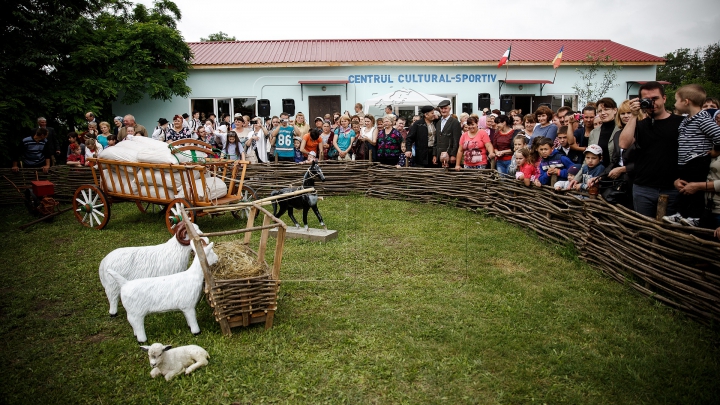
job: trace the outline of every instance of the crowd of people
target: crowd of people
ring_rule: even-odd
[[[301,111],[293,116],[286,113],[264,119],[241,114],[216,116],[195,111],[190,114],[175,115],[171,122],[161,117],[153,132],[136,123],[132,115],[114,118],[113,122],[96,122],[94,113],[86,113],[87,130],[68,133],[67,163],[73,165],[85,165],[87,157],[97,157],[102,150],[124,140],[128,136],[146,136],[167,143],[188,138],[205,141],[226,158],[247,160],[253,164],[277,161],[307,163],[317,160],[368,160],[399,168],[408,167],[443,168],[459,170],[495,169],[503,176],[516,179],[529,187],[548,185],[558,190],[585,191],[591,194],[601,193],[606,200],[622,205],[654,219],[661,194],[668,197],[666,222],[712,228],[720,238],[720,119],[718,100],[707,97],[703,87],[696,85],[683,86],[676,91],[674,111],[666,110],[665,88],[656,81],[641,85],[639,97],[619,103],[607,96],[576,111],[566,106],[554,111],[544,104],[531,114],[523,114],[521,110],[502,111],[483,111],[478,114],[452,114],[450,101],[443,101],[437,107],[425,106],[409,122],[393,113],[393,107],[388,105],[381,117],[363,113],[362,104],[356,104],[354,113],[328,113],[309,122]],[[14,170],[22,160],[25,167],[49,168],[51,160],[62,152],[57,137],[42,116],[33,134],[23,140],[24,157],[13,163]]]

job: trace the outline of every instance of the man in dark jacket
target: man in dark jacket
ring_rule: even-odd
[[[448,155],[449,161],[449,165],[455,166],[456,157],[462,132],[460,122],[450,114],[451,109],[449,100],[443,100],[438,105],[441,115],[440,119],[435,122],[436,134],[436,150],[435,154],[438,162],[442,162],[441,156],[445,151]],[[443,162],[442,166],[447,168],[448,164]]]
[[[405,154],[408,159],[412,158],[412,147],[415,146],[415,153],[414,166],[419,167],[432,167],[437,164],[437,156],[435,156],[436,128],[434,122],[435,117],[433,106],[423,106],[420,111],[424,118],[413,123],[405,140],[406,148]]]

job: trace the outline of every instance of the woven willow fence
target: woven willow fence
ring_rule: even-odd
[[[711,231],[664,224],[640,216],[622,207],[610,205],[599,199],[583,199],[570,194],[558,193],[549,188],[526,188],[516,181],[500,178],[496,171],[448,171],[435,169],[397,168],[365,162],[324,162],[321,166],[327,181],[316,181],[315,187],[321,195],[344,195],[358,192],[370,197],[448,205],[487,213],[532,230],[550,241],[561,244],[573,243],[581,258],[614,279],[630,286],[639,292],[683,311],[699,322],[716,325],[720,319],[720,243],[713,239]],[[308,166],[289,164],[248,166],[246,181],[262,198],[278,188],[301,185],[303,173]],[[56,184],[57,199],[68,201],[79,184],[93,183],[90,172],[59,167],[45,177]],[[9,187],[0,187],[0,203],[21,203],[18,192]],[[21,186],[28,186],[35,173],[9,174],[9,169],[3,169],[5,175]],[[20,178],[27,179],[27,183],[15,181]]]

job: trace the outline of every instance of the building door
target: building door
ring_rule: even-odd
[[[546,104],[549,108],[552,104],[553,96],[533,96],[532,99],[532,111],[534,112],[540,105],[541,104]]]
[[[532,100],[532,96],[515,95],[514,98],[514,109],[518,109],[521,110],[523,116],[527,114],[532,114],[534,110],[531,110]]]
[[[309,96],[309,116],[305,118],[310,123],[314,122],[316,117],[322,117],[326,114],[332,114],[337,111],[341,112],[341,98],[338,94],[337,96]],[[314,128],[314,124],[310,125]]]

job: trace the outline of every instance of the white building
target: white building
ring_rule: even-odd
[[[309,121],[325,113],[353,111],[356,103],[365,104],[366,100],[404,88],[449,98],[456,113],[467,111],[476,112],[484,107],[506,111],[518,107],[525,113],[533,111],[541,103],[548,103],[555,110],[564,104],[580,110],[573,86],[582,82],[578,70],[589,53],[604,52],[620,66],[614,86],[607,95],[619,102],[638,93],[639,83],[656,79],[656,66],[664,64],[665,59],[607,40],[492,40],[470,39],[395,39],[391,40],[304,40],[189,43],[194,55],[187,83],[193,91],[189,98],[173,98],[168,102],[146,99],[134,105],[113,104],[115,115],[133,114],[138,122],[150,128],[162,117],[170,119],[173,115],[196,110],[206,114],[241,113],[253,116],[273,116],[285,111],[304,112]],[[394,107],[398,115],[413,115],[417,107],[398,105]],[[498,69],[498,62],[510,45],[512,49],[509,62]],[[555,70],[552,62],[562,46],[562,64]],[[370,113],[379,115],[384,105],[370,107]]]

